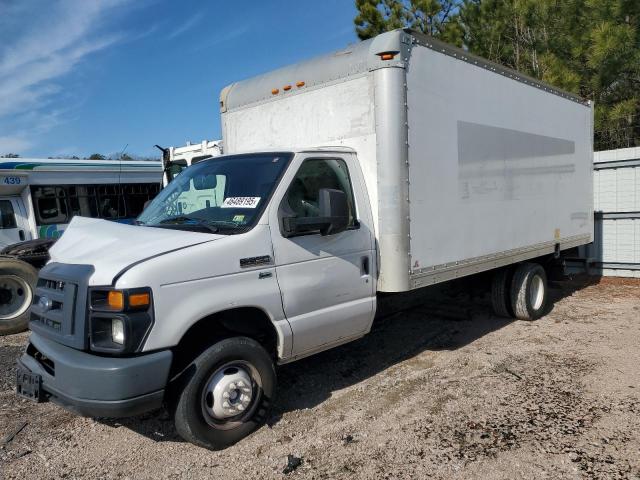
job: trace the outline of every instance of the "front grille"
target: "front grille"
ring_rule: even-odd
[[[31,310],[31,320],[40,324],[61,334],[66,335],[73,334],[74,326],[74,315],[77,286],[71,282],[48,278],[39,278],[34,297],[34,301]]]

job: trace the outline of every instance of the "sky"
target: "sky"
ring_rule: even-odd
[[[0,0],[0,154],[17,153],[24,157],[111,155],[125,150],[127,154],[158,157],[153,145],[176,146],[220,138],[218,98],[221,89],[232,82],[341,48],[357,41],[353,22],[356,12],[353,0],[199,0]]]

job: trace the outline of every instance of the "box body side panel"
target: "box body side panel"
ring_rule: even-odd
[[[532,251],[531,255],[554,248],[557,242],[563,248],[591,241],[593,235],[592,148],[592,108],[546,92],[480,67],[423,47],[414,47],[407,73],[408,123],[410,195],[410,248],[412,275],[418,277],[473,259],[489,259],[508,254],[514,262],[524,259],[517,252]],[[511,262],[488,262],[480,271]],[[416,282],[414,286],[437,282],[435,276],[432,281]]]

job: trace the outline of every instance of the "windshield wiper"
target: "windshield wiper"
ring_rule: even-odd
[[[190,225],[186,222],[195,222],[195,226],[196,225],[203,227],[210,231],[212,233],[217,233],[219,229],[218,227],[210,225],[204,220],[200,218],[185,216],[175,216],[163,220],[158,223],[161,224],[167,224],[186,225]]]

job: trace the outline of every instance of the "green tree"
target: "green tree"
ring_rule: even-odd
[[[357,32],[360,38],[367,38],[383,31],[402,27],[415,28],[466,48],[471,52],[595,101],[595,144],[597,150],[640,145],[640,2],[636,0],[465,0],[459,2],[426,2],[391,0],[355,0],[359,13],[355,20]],[[436,19],[426,23],[434,27],[430,30],[415,20],[417,18]]]
[[[104,160],[107,158],[103,155],[98,153],[93,153],[95,154],[90,155],[89,160]]]
[[[358,37],[363,40],[377,35],[383,32],[399,28],[410,28],[437,37],[454,44],[461,45],[462,35],[462,30],[457,19],[457,13],[463,0],[356,0],[356,6],[358,10],[358,14],[354,20]]]

